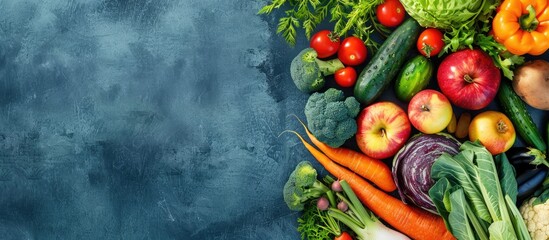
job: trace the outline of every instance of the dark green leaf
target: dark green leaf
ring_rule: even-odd
[[[533,205],[543,204],[543,203],[547,202],[548,199],[549,201],[549,189],[548,189],[543,192],[534,200]]]
[[[531,240],[528,230],[523,218],[516,205],[509,196],[505,196],[505,204],[510,214],[509,218],[512,225],[514,229],[514,231],[519,240]]]
[[[518,188],[516,178],[516,173],[514,167],[510,163],[505,153],[497,155],[494,159],[498,170],[498,174],[500,181],[502,189],[502,193],[509,196],[514,203],[516,203],[517,196],[518,192]]]
[[[450,229],[450,226],[448,222],[448,218],[450,207],[449,202],[445,205],[445,199],[449,200],[449,194],[450,184],[447,178],[441,178],[430,188],[429,192],[429,196],[432,200],[439,214],[443,219],[447,228]]]
[[[465,157],[468,153],[463,151],[453,157],[446,153],[444,153],[436,160],[431,169],[431,177],[436,181],[442,178],[447,178],[451,185],[461,186],[468,198],[469,202],[477,215],[482,219],[488,222],[492,221],[491,216],[486,206],[485,201],[482,197],[482,193],[477,185],[478,180],[478,175],[476,167],[473,165],[472,160]]]
[[[452,234],[458,239],[477,239],[471,227],[469,220],[467,216],[465,207],[467,203],[463,189],[458,189],[450,194],[451,210],[449,214],[448,220],[450,225]]]

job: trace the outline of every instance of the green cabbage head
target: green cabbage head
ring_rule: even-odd
[[[499,0],[400,0],[405,9],[410,16],[417,20],[420,25],[424,27],[432,27],[442,29],[460,28],[463,25],[471,26],[476,20],[487,21],[491,13],[499,3]]]

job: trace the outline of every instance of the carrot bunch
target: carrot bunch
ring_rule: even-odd
[[[416,207],[407,204],[370,184],[365,178],[371,181],[380,188],[386,191],[392,191],[396,189],[389,167],[380,160],[370,158],[363,154],[350,149],[340,148],[332,148],[321,142],[310,133],[305,125],[300,121],[312,143],[321,150],[319,150],[310,144],[298,133],[294,131],[288,131],[297,135],[305,147],[326,170],[339,179],[347,181],[360,200],[375,214],[396,229],[414,239],[437,240],[448,240],[455,239],[453,235],[447,230],[443,220],[441,217]]]

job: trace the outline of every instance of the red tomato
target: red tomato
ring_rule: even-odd
[[[367,57],[367,49],[363,41],[359,38],[352,36],[343,39],[342,43],[338,52],[338,57],[342,63],[348,66],[355,66],[359,65],[365,61]]]
[[[340,45],[340,41],[339,37],[335,34],[328,30],[321,30],[313,35],[310,41],[310,47],[314,49],[317,53],[317,58],[325,58],[329,57],[333,55],[337,52]]]
[[[344,68],[343,68],[336,71],[334,75],[335,80],[338,85],[342,87],[350,87],[354,85],[356,81],[357,77],[357,75],[356,71],[353,67],[349,66]]]
[[[334,237],[334,240],[353,240],[352,236],[348,233],[346,232],[342,232],[342,234],[338,236]]]
[[[397,0],[386,0],[385,2],[377,6],[376,13],[378,19],[381,24],[387,27],[395,27],[401,24],[404,20],[406,13],[404,8],[402,4]]]
[[[442,33],[440,30],[433,28],[428,28],[423,31],[420,35],[417,42],[417,48],[419,52],[423,55],[427,57],[435,56],[440,53],[440,52],[445,46]]]

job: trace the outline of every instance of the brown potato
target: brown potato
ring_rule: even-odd
[[[529,105],[535,108],[543,110],[549,110],[549,62],[542,60],[532,60],[524,64],[516,69],[514,79],[512,84],[515,92]]]

